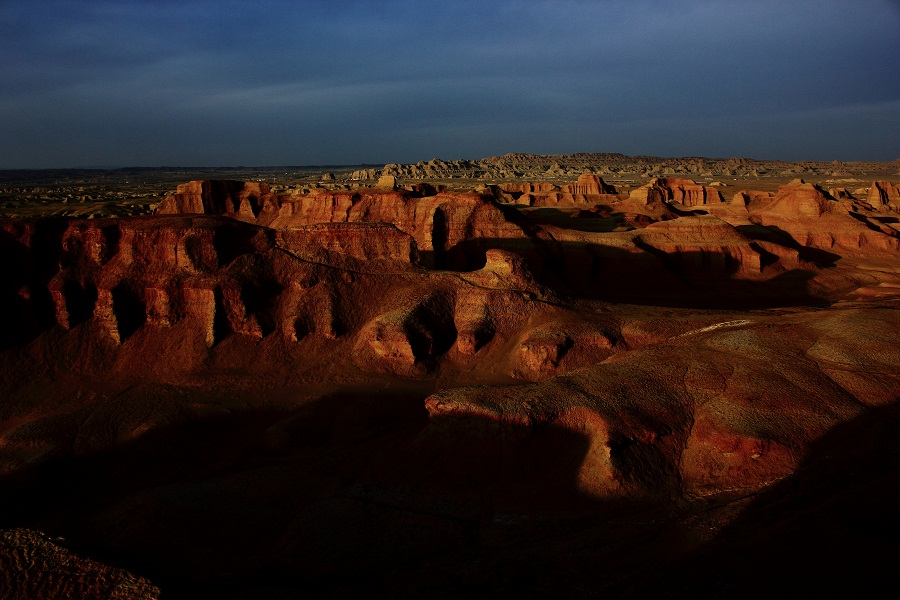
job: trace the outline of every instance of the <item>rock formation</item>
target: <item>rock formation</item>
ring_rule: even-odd
[[[227,198],[205,204],[181,202],[181,193],[166,199],[160,206],[159,214],[169,214],[184,208],[184,214],[196,213],[224,215],[276,229],[283,229],[325,223],[357,222],[390,223],[413,238],[429,264],[460,269],[476,266],[483,261],[484,240],[515,242],[526,238],[520,227],[511,222],[491,198],[474,193],[456,193],[442,192],[432,196],[418,197],[408,190],[382,190],[335,191],[318,190],[306,195],[262,196],[262,202],[251,219],[247,214],[228,210]],[[191,187],[205,189],[218,186],[212,182],[192,182]]]
[[[391,175],[402,181],[437,180],[445,181],[459,179],[502,181],[512,183],[547,178],[573,178],[587,172],[601,175],[626,174],[635,176],[648,175],[670,178],[707,176],[750,179],[771,175],[794,175],[798,173],[829,176],[861,174],[877,171],[889,177],[897,174],[896,163],[842,163],[838,168],[831,162],[811,162],[793,163],[742,158],[714,159],[699,157],[669,158],[645,156],[627,156],[616,153],[584,153],[561,155],[535,155],[519,152],[479,159],[445,160],[437,158],[412,164],[389,164],[381,168],[363,168],[349,174],[350,181],[374,182],[382,175]]]
[[[630,195],[632,200],[645,204],[651,204],[657,202],[675,202],[688,207],[723,202],[723,198],[719,190],[714,187],[700,185],[689,179],[677,178],[655,178],[643,186],[632,191]]]
[[[392,190],[396,188],[396,178],[392,175],[382,175],[377,182],[376,187],[380,189]]]
[[[877,219],[875,213],[867,212],[863,207],[838,201],[831,198],[819,187],[798,179],[786,186],[781,186],[771,202],[750,210],[750,220],[765,227],[788,233],[795,242],[801,246],[830,250],[842,248],[842,253],[853,255],[884,252],[891,256],[900,246],[900,231],[884,225]]]
[[[271,195],[268,184],[262,183],[231,181],[193,181],[178,186],[176,192],[165,199],[156,210],[157,214],[202,214],[225,215],[252,222],[259,213],[263,204]]]
[[[394,177],[389,188],[281,188],[231,181],[191,181],[161,202],[156,215],[126,218],[24,218],[0,220],[0,316],[0,472],[3,476],[0,597],[51,595],[138,598],[160,595],[229,597],[542,595],[574,597],[590,590],[618,597],[656,596],[670,578],[680,591],[709,590],[707,559],[740,584],[728,560],[764,564],[772,543],[814,514],[793,510],[813,497],[850,512],[816,511],[816,528],[844,535],[825,554],[853,563],[893,565],[900,556],[880,525],[894,518],[896,436],[900,393],[900,280],[896,185],[877,181],[866,198],[832,195],[800,180],[772,191],[741,189],[726,203],[716,187],[669,175],[617,193],[592,169],[575,170],[597,156],[541,158],[512,155],[463,164],[439,159],[356,174],[369,182]],[[420,173],[513,172],[524,164],[564,173],[568,181],[491,183],[467,193],[402,180]],[[754,161],[687,159],[668,165],[699,173],[715,166],[738,173],[764,166]],[[791,545],[794,560],[814,550],[799,537]],[[857,487],[845,494],[842,471]],[[743,542],[765,557],[741,553]],[[619,157],[602,158],[611,172]]]
[[[591,206],[605,202],[619,200],[615,188],[606,184],[599,176],[589,173],[582,173],[576,182],[560,186],[547,182],[505,183],[497,187],[503,192],[509,195],[512,202],[519,205],[538,207],[573,206]]]
[[[867,196],[867,202],[877,209],[887,208],[896,212],[900,212],[900,186],[895,185],[890,182],[879,182],[877,181],[872,183]]]
[[[615,189],[610,186],[606,185],[600,177],[589,173],[586,173],[579,176],[577,182],[563,187],[563,191],[570,194],[583,196],[607,194],[615,194]]]

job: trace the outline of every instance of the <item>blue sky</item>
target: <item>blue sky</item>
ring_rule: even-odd
[[[411,162],[433,158],[473,158],[509,152],[556,153],[603,151],[669,156],[735,156],[795,160],[892,160],[900,157],[900,0],[486,1],[228,1],[194,0],[0,1],[0,169],[98,165],[279,165]]]

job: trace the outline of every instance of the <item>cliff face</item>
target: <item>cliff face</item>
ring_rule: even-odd
[[[341,222],[289,227],[279,230],[275,234],[278,247],[306,260],[364,272],[395,272],[419,269],[420,258],[417,244],[413,238],[390,223],[370,222]]]
[[[467,268],[467,258],[459,254],[459,249],[478,240],[524,240],[528,238],[518,225],[509,221],[498,205],[489,198],[477,194],[443,193],[431,197],[415,198],[403,191],[383,192],[366,192],[326,193],[281,200],[277,213],[265,211],[259,223],[278,229],[313,223],[334,222],[381,222],[390,223],[411,236],[416,242],[420,252],[431,254],[437,267]]]
[[[268,185],[263,183],[223,180],[199,180],[178,185],[175,193],[169,196],[161,202],[156,211],[157,214],[193,214],[224,215],[250,222],[257,217],[263,205],[273,198]]]
[[[515,182],[513,183],[504,183],[499,186],[503,191],[513,193],[528,194],[559,191],[559,186],[548,182]]]
[[[870,186],[867,198],[867,202],[877,209],[887,209],[896,212],[900,212],[900,186],[891,183],[887,181],[876,181]]]
[[[343,229],[332,227],[327,235],[360,265],[368,255],[387,266],[387,255],[409,257],[414,251],[388,230],[353,229],[349,224],[388,223],[411,238],[419,260],[424,267],[462,271],[481,268],[488,250],[499,249],[520,253],[540,280],[604,297],[625,298],[598,283],[596,273],[631,281],[630,290],[642,290],[640,299],[652,295],[650,284],[641,282],[641,278],[672,277],[669,289],[687,293],[684,280],[719,278],[718,292],[731,294],[735,279],[770,279],[783,270],[816,268],[803,247],[831,251],[836,248],[854,257],[895,251],[900,233],[889,221],[853,199],[836,201],[819,188],[799,180],[779,189],[777,194],[741,191],[727,204],[717,189],[680,178],[658,178],[631,192],[630,197],[607,193],[613,191],[596,175],[585,174],[576,182],[561,189],[541,184],[504,185],[494,189],[494,194],[511,194],[515,205],[564,209],[591,206],[597,218],[615,220],[618,232],[635,231],[621,242],[615,235],[572,231],[560,220],[561,229],[550,223],[532,223],[486,194],[440,192],[422,196],[408,190],[364,189],[353,191],[316,191],[310,194],[274,196],[259,186],[242,187],[232,182],[193,182],[161,205],[161,211],[196,210],[216,212],[279,231],[316,226],[321,238],[324,224],[345,224]],[[298,244],[303,236],[287,235]],[[712,210],[718,219],[701,215]],[[328,250],[320,250],[322,261]]]
[[[649,225],[636,236],[635,241],[638,246],[664,253],[671,260],[680,261],[682,269],[696,275],[714,275],[728,272],[739,277],[753,277],[762,271],[765,252],[760,247],[755,248],[752,240],[727,223],[713,216],[698,216],[681,218]]]
[[[420,264],[415,240],[390,224],[358,222],[329,223],[275,230],[220,217],[172,217],[163,215],[129,220],[60,222],[49,231],[42,222],[19,222],[4,226],[4,243],[22,259],[2,293],[7,317],[14,326],[6,330],[6,347],[45,335],[87,344],[67,368],[76,372],[108,369],[112,360],[128,373],[186,373],[204,363],[224,339],[246,336],[287,352],[302,340],[313,346],[338,340],[334,349],[347,345],[374,350],[351,354],[376,371],[424,374],[452,349],[466,357],[498,337],[512,336],[519,320],[541,305],[530,299],[553,294],[532,281],[521,258],[488,250],[489,259],[484,269],[461,276],[426,271]],[[461,342],[467,350],[455,350],[459,330],[479,340]],[[456,301],[477,290],[478,303]],[[397,359],[395,344],[408,345],[408,353]],[[518,308],[501,309],[510,297],[517,300]],[[372,344],[383,335],[394,336],[391,342]]]
[[[527,237],[520,227],[508,219],[501,209],[491,198],[474,193],[440,193],[433,196],[415,197],[407,190],[372,190],[328,192],[324,191],[307,195],[272,196],[262,187],[257,194],[241,187],[242,201],[237,205],[230,187],[214,182],[192,182],[184,187],[188,190],[211,190],[205,204],[197,200],[198,196],[180,192],[166,199],[160,206],[159,214],[199,212],[203,214],[224,215],[278,230],[327,223],[389,223],[414,239],[427,264],[458,269],[474,268],[483,263],[484,240],[525,241]],[[471,253],[467,246],[473,246]]]
[[[572,206],[592,206],[597,204],[619,200],[614,187],[607,184],[599,176],[589,173],[582,173],[574,183],[560,186],[544,182],[516,183],[505,183],[499,186],[501,190],[513,195],[514,204],[537,207]]]
[[[724,200],[721,194],[716,188],[697,184],[690,179],[676,178],[655,178],[643,186],[634,190],[630,194],[630,198],[645,205],[659,202],[675,202],[687,207],[699,206],[723,202]]]
[[[538,326],[549,310],[543,303],[563,293],[624,301],[703,302],[743,305],[809,298],[810,289],[775,284],[786,271],[819,281],[823,288],[849,286],[848,280],[820,268],[794,236],[825,219],[839,219],[846,229],[826,233],[849,245],[841,231],[864,231],[867,240],[888,240],[882,247],[870,242],[852,247],[853,252],[889,251],[898,238],[874,231],[848,215],[848,208],[811,188],[788,188],[748,215],[747,225],[735,226],[711,214],[674,218],[615,233],[580,231],[546,225],[527,233],[490,200],[478,194],[444,194],[418,199],[401,192],[331,193],[289,199],[268,197],[256,220],[270,223],[268,227],[219,216],[164,215],[120,220],[17,221],[4,223],[4,244],[13,261],[5,267],[2,301],[11,324],[4,343],[7,348],[51,333],[74,344],[82,339],[90,350],[79,352],[74,363],[89,371],[119,361],[135,372],[185,372],[207,361],[221,343],[235,336],[266,341],[269,351],[290,352],[294,344],[350,344],[364,368],[417,377],[448,361],[461,366],[489,351],[505,375],[539,379],[579,365],[592,352],[607,355],[617,350],[613,335],[577,327],[561,337]],[[141,363],[141,356],[167,348],[151,365]],[[210,196],[206,206],[225,206],[225,198]],[[778,230],[759,229],[778,222]]]
[[[20,275],[19,311],[24,330],[34,332],[53,324],[66,331],[89,321],[96,330],[96,343],[117,345],[145,326],[167,327],[183,320],[195,322],[197,334],[211,344],[216,290],[221,294],[220,273],[240,255],[273,247],[273,232],[220,217],[172,217],[160,216],[117,221],[77,221],[61,223],[59,229],[47,231],[43,223],[27,223],[6,230],[16,236],[13,243],[30,264]]]
[[[615,194],[615,188],[606,184],[599,176],[590,173],[586,173],[579,176],[575,183],[567,185],[562,188],[564,192],[574,195],[588,196],[589,195]]]

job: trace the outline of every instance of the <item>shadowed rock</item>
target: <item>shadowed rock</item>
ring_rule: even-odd
[[[863,488],[890,471],[896,399],[900,396],[900,291],[896,218],[887,205],[834,196],[798,181],[773,193],[742,190],[729,203],[689,179],[661,178],[629,194],[614,194],[597,175],[582,175],[576,183],[485,185],[481,193],[437,192],[437,188],[327,190],[276,196],[262,184],[195,182],[181,187],[152,218],[0,221],[0,318],[0,525],[8,530],[6,586],[50,586],[72,596],[83,585],[157,593],[124,571],[147,577],[172,597],[414,596],[419,597],[633,595],[659,591],[650,573],[688,573],[675,590],[710,592],[750,534],[754,565],[768,565],[764,548],[798,523],[782,503],[832,497],[846,479]],[[414,168],[443,173],[479,165],[435,159]],[[860,447],[858,426],[879,434],[872,454],[846,450]],[[738,593],[755,574],[752,566],[723,582]],[[789,536],[790,559],[810,551],[803,535]],[[512,154],[491,163],[503,171],[533,159]],[[19,528],[66,537],[67,551]],[[573,169],[558,161],[543,170],[574,179]],[[382,175],[402,178],[413,170],[390,164]],[[871,468],[872,478],[857,479],[850,468]],[[831,452],[852,457],[829,469]],[[728,163],[735,172],[753,165]]]

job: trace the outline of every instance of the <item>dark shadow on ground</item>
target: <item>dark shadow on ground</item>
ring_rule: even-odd
[[[583,436],[566,429],[505,425],[480,417],[443,417],[427,426],[422,393],[356,390],[335,393],[293,411],[247,410],[160,427],[132,440],[91,454],[62,456],[0,479],[0,528],[26,527],[62,537],[70,550],[149,578],[164,590],[163,598],[257,598],[330,597],[357,594],[396,597],[502,596],[527,592],[536,577],[526,574],[520,584],[506,580],[507,561],[522,561],[520,546],[545,557],[542,540],[568,530],[580,530],[582,521],[650,511],[646,505],[624,506],[596,501],[578,491],[575,477],[589,445]],[[628,538],[633,527],[609,527],[611,540]]]
[[[815,270],[795,269],[764,279],[741,279],[738,273],[739,263],[722,253],[690,251],[670,254],[649,246],[635,252],[612,246],[545,239],[479,239],[460,243],[447,252],[447,264],[461,271],[476,270],[484,267],[486,249],[501,249],[519,254],[525,258],[536,281],[564,297],[585,298],[609,302],[656,306],[730,310],[769,308],[791,306],[826,306],[829,302],[813,293],[807,283],[815,276]],[[762,255],[764,265],[768,256]]]
[[[821,249],[801,245],[787,232],[776,226],[764,226],[763,225],[739,225],[734,228],[751,239],[766,241],[781,245],[797,251],[801,260],[813,263],[820,268],[829,268],[834,267],[836,262],[842,257],[838,255]]]
[[[813,444],[797,472],[762,493],[712,541],[672,569],[654,573],[652,584],[638,588],[632,597],[758,598],[763,597],[836,597],[893,598],[897,589],[897,566],[900,562],[900,513],[897,509],[900,485],[900,402],[866,411],[859,417],[836,427]]]
[[[531,225],[550,225],[578,231],[604,233],[620,230],[633,229],[626,219],[624,213],[593,212],[583,209],[587,207],[561,208],[544,207],[540,208],[532,208],[521,211],[521,221]]]
[[[383,597],[690,597],[734,598],[838,592],[879,598],[892,584],[900,550],[896,543],[900,530],[895,501],[900,491],[900,405],[870,410],[852,422],[838,426],[814,445],[799,471],[759,496],[736,520],[700,550],[678,542],[682,521],[698,509],[666,497],[601,501],[579,492],[575,476],[588,447],[587,439],[566,429],[504,424],[479,416],[426,418],[420,391],[342,390],[291,411],[247,410],[174,424],[92,454],[62,457],[0,479],[0,528],[29,527],[63,538],[71,550],[149,578],[163,589],[163,598],[269,598],[370,596]]]

